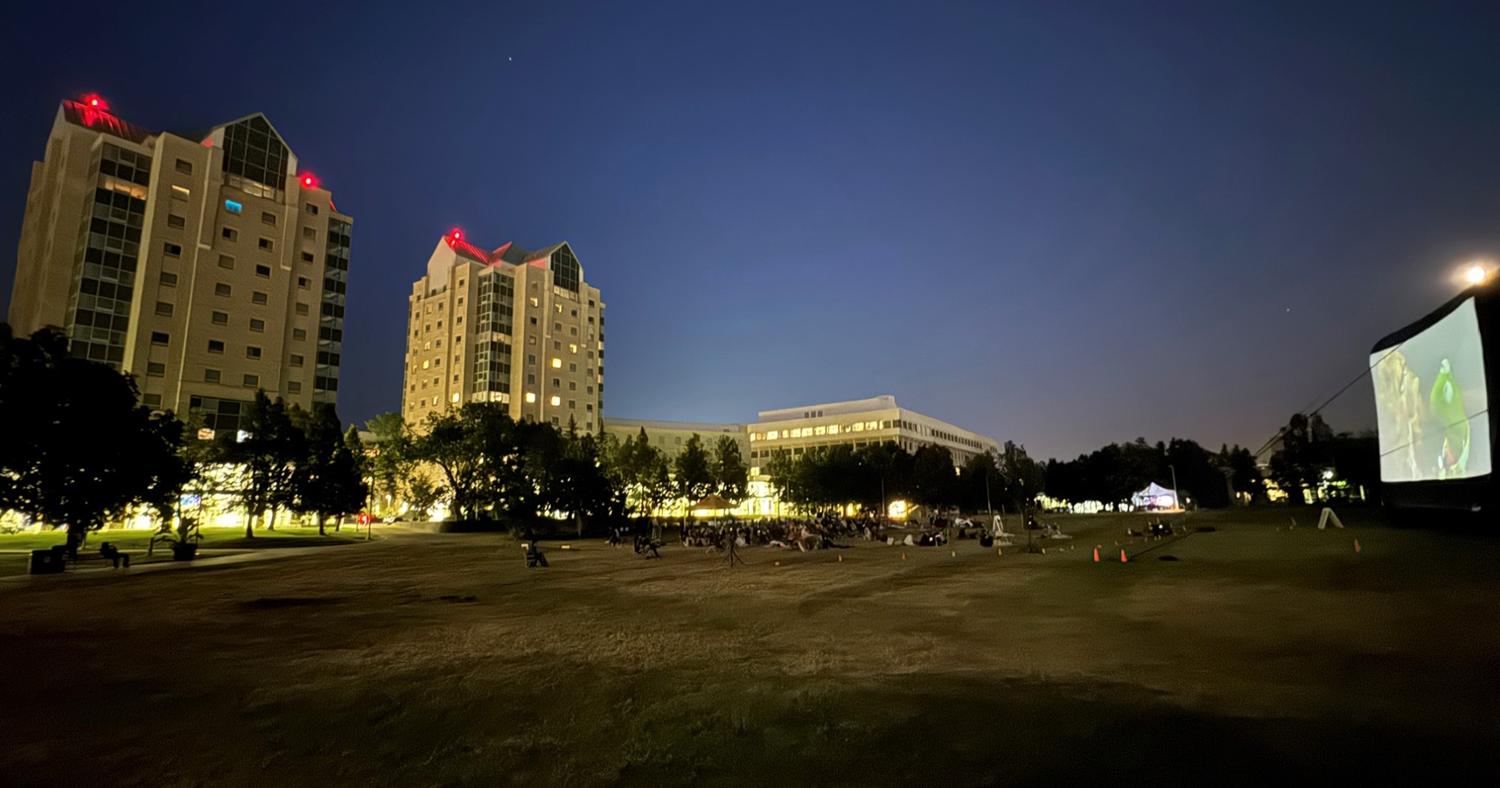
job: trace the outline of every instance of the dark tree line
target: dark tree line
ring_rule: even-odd
[[[815,512],[855,504],[866,510],[878,512],[891,501],[904,499],[936,511],[957,507],[969,512],[988,508],[1018,510],[1026,507],[1043,488],[1044,469],[1027,455],[1024,448],[1008,442],[1000,455],[984,453],[971,457],[957,469],[950,451],[944,447],[928,445],[908,453],[892,441],[855,448],[847,445],[811,449],[795,456],[785,451],[772,454],[765,471],[782,502],[804,512]]]
[[[134,380],[106,365],[70,356],[66,336],[51,330],[38,331],[29,338],[15,337],[8,324],[0,324],[0,457],[0,508],[20,512],[41,523],[66,527],[69,547],[75,551],[87,534],[138,505],[148,505],[164,516],[172,511],[191,471],[183,453],[183,424],[169,413],[156,415],[141,405]]]
[[[678,455],[670,460],[663,451],[651,444],[646,430],[642,428],[636,435],[621,441],[610,435],[604,435],[601,457],[607,475],[622,491],[638,513],[650,513],[678,500],[688,507],[710,495],[718,495],[732,506],[745,499],[748,494],[749,475],[738,442],[732,436],[722,435],[710,446],[705,446],[699,434],[691,435]]]
[[[1327,486],[1327,482],[1342,482],[1357,488],[1363,487],[1367,496],[1375,497],[1380,483],[1378,437],[1373,433],[1335,433],[1318,414],[1306,415],[1294,414],[1278,436],[1278,447],[1269,459],[1269,475],[1294,503],[1304,503],[1303,490],[1316,491]]]
[[[0,440],[0,508],[21,512],[39,523],[67,527],[69,545],[76,549],[88,532],[123,517],[133,507],[149,506],[163,524],[175,517],[184,488],[200,487],[237,496],[247,515],[247,537],[259,513],[284,509],[325,520],[361,510],[366,497],[363,450],[354,432],[346,438],[331,405],[308,413],[257,394],[242,425],[244,440],[224,430],[211,441],[201,441],[172,412],[153,412],[142,404],[134,378],[109,366],[70,356],[65,335],[45,328],[28,338],[15,337],[8,325],[0,324],[0,423],[6,426],[4,440]]]
[[[370,425],[380,441],[372,463],[372,475],[381,493],[404,499],[416,511],[424,511],[439,501],[447,501],[453,516],[460,520],[507,520],[524,529],[545,513],[559,513],[575,520],[581,534],[586,522],[604,522],[626,515],[624,496],[606,471],[599,436],[579,433],[571,424],[564,432],[548,424],[512,419],[504,406],[492,403],[473,403],[429,418],[419,431],[410,429],[394,414],[375,418]]]
[[[1131,442],[1111,444],[1070,461],[1051,460],[1046,464],[1045,483],[1047,495],[1074,502],[1092,500],[1108,504],[1127,502],[1133,494],[1153,482],[1172,489],[1174,469],[1179,494],[1203,507],[1214,508],[1228,506],[1236,493],[1247,494],[1252,500],[1265,498],[1264,484],[1254,458],[1248,450],[1238,446],[1224,446],[1217,452],[1211,452],[1192,440],[1174,438],[1169,441],[1150,444],[1143,437]]]

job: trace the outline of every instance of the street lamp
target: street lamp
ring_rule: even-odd
[[[1476,262],[1470,265],[1464,272],[1464,279],[1466,283],[1472,286],[1484,283],[1488,278],[1490,273],[1484,264]]]

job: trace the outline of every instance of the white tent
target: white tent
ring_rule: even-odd
[[[1179,509],[1177,495],[1175,491],[1161,486],[1153,482],[1144,489],[1135,493],[1131,497],[1132,505],[1138,509]]]

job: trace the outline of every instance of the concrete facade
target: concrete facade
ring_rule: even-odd
[[[581,266],[567,242],[530,252],[510,242],[488,252],[473,245],[456,229],[439,240],[428,260],[425,274],[413,284],[409,299],[402,415],[413,426],[467,402],[496,402],[507,406],[510,416],[593,432],[600,428],[604,385],[604,306],[598,289],[585,282]]]
[[[311,174],[299,172],[297,158],[264,116],[255,114],[196,133],[148,131],[118,118],[97,95],[60,105],[42,161],[33,164],[8,320],[18,335],[53,326],[65,332],[75,355],[107,363],[135,376],[147,406],[174,411],[210,429],[237,430],[241,412],[258,389],[304,408],[337,400],[352,217],[335,209],[330,194]]]
[[[892,395],[864,399],[761,411],[756,422],[746,426],[750,441],[749,463],[754,477],[775,452],[786,451],[796,456],[811,448],[838,445],[850,445],[856,448],[870,444],[893,442],[905,451],[914,452],[924,444],[946,447],[952,455],[956,466],[961,466],[975,455],[990,452],[998,454],[1001,447],[992,438],[899,406]]]

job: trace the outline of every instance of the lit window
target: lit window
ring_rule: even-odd
[[[172,185],[171,188],[173,198],[186,200],[190,198],[191,193],[188,188],[178,185]]]
[[[555,407],[560,405],[560,396],[554,395],[549,399],[550,405]]]
[[[776,440],[779,436],[779,432],[775,430],[772,430],[767,433],[767,440]]]
[[[839,430],[839,425],[828,425],[827,430],[827,435],[834,435],[838,434]]]
[[[230,199],[226,199],[224,202],[224,206],[227,211],[234,214],[241,214],[243,206],[240,202]]]
[[[525,401],[528,403],[534,403],[536,400],[536,396],[534,392],[525,392]]]
[[[560,358],[554,357],[551,361],[551,366],[554,368],[561,368],[561,362]]]

